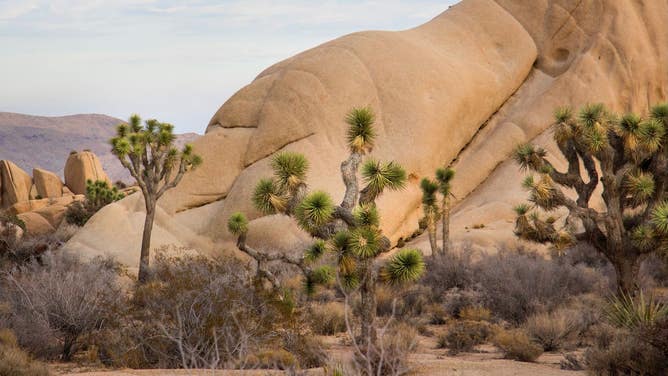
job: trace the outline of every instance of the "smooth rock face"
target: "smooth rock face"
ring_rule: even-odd
[[[565,105],[579,106],[587,102],[602,102],[618,111],[633,110],[645,113],[650,104],[666,99],[668,84],[668,0],[641,2],[629,0],[588,1],[562,0],[465,0],[420,27],[400,32],[365,32],[348,35],[319,46],[270,67],[232,97],[213,116],[205,136],[195,141],[195,150],[204,157],[204,164],[160,201],[165,213],[157,227],[163,242],[174,236],[181,245],[196,247],[168,228],[184,226],[216,243],[215,249],[234,247],[224,225],[229,215],[239,210],[254,218],[259,216],[249,201],[256,181],[269,174],[270,156],[283,149],[305,153],[311,164],[308,180],[311,189],[325,189],[338,201],[344,193],[338,167],[346,156],[344,115],[354,106],[371,106],[377,114],[378,141],[373,157],[400,162],[411,176],[406,190],[384,195],[379,201],[384,231],[394,240],[415,230],[420,212],[419,178],[432,175],[436,167],[452,163],[458,172],[453,184],[458,203],[453,212],[452,231],[455,243],[470,242],[486,249],[514,242],[512,207],[526,198],[520,187],[521,174],[507,157],[518,143],[533,140],[553,151],[549,129],[554,108]],[[98,248],[137,261],[142,226],[126,232],[122,242],[93,242],[96,237],[105,237],[137,210],[143,210],[127,199],[104,208],[67,246],[82,251]],[[251,222],[250,235],[259,244],[272,244],[279,237],[303,237],[295,227],[284,227],[280,235],[265,231],[270,218]],[[470,230],[477,223],[486,224],[482,230]]]
[[[39,214],[35,212],[25,212],[27,213],[22,213],[17,216],[20,219],[25,223],[26,227],[26,232],[33,235],[38,235],[51,233],[55,231],[54,227],[46,218]]]
[[[20,202],[28,201],[32,184],[32,179],[29,174],[24,171],[12,162],[7,160],[2,160],[0,163],[0,174],[2,182],[1,186],[2,190],[2,207],[5,208]]]
[[[63,184],[59,177],[55,174],[49,171],[38,168],[34,168],[33,171],[33,176],[34,182],[37,192],[37,194],[43,198],[52,198],[61,197],[63,194]]]
[[[111,184],[110,179],[104,171],[97,156],[93,153],[89,151],[83,151],[76,153],[70,154],[66,162],[64,170],[65,184],[74,194],[85,194],[86,190],[86,181],[89,180],[95,181],[99,180],[106,181]]]

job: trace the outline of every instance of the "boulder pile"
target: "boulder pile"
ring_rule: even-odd
[[[0,160],[0,208],[10,214],[15,215],[25,223],[27,234],[41,234],[53,231],[62,223],[67,207],[74,202],[84,200],[86,180],[103,180],[111,183],[109,178],[103,169],[97,156],[89,151],[71,152],[67,161],[64,173],[65,177],[65,184],[55,173],[39,168],[33,168],[32,177],[10,160]]]

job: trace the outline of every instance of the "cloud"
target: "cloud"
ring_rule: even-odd
[[[22,16],[29,13],[34,10],[38,8],[38,4],[34,2],[22,0],[14,1],[6,1],[0,2],[0,21],[12,20]]]
[[[244,0],[0,0],[0,38],[3,48],[0,70],[5,73],[4,90],[0,91],[0,111],[28,112],[45,115],[98,112],[123,117],[134,111],[175,123],[180,131],[203,131],[213,111],[238,89],[249,82],[266,67],[301,51],[347,33],[369,29],[397,30],[418,25],[436,16],[456,0],[295,0],[288,1]]]

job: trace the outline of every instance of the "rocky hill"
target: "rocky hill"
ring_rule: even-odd
[[[516,144],[532,140],[555,154],[550,132],[554,107],[569,105],[576,107],[588,102],[602,102],[614,110],[646,112],[650,104],[666,100],[668,84],[668,0],[643,1],[627,0],[587,1],[557,0],[464,0],[425,24],[402,32],[361,32],[338,38],[271,66],[226,102],[214,115],[205,134],[194,145],[205,161],[199,170],[187,176],[179,187],[163,198],[156,222],[153,245],[173,244],[212,252],[235,247],[224,227],[229,214],[240,210],[252,217],[248,242],[261,249],[298,249],[307,238],[291,221],[279,216],[260,218],[249,199],[256,180],[269,174],[269,160],[274,153],[284,150],[303,152],[312,163],[308,183],[313,189],[326,189],[339,201],[344,193],[338,170],[346,155],[344,114],[354,106],[371,106],[377,113],[378,142],[373,156],[383,159],[393,159],[405,166],[412,179],[406,191],[387,194],[379,202],[385,232],[394,240],[412,233],[421,214],[419,177],[431,175],[436,167],[453,163],[459,174],[453,183],[458,203],[453,212],[452,231],[455,242],[469,242],[489,250],[514,240],[512,207],[527,197],[520,187],[521,173],[507,158]],[[101,210],[67,245],[86,254],[112,253],[130,265],[137,263],[143,215],[137,194]],[[485,224],[484,228],[471,230],[472,224]]]
[[[103,166],[113,181],[120,180],[131,182],[129,174],[110,152],[108,141],[114,134],[116,125],[123,120],[108,116],[97,114],[86,114],[56,117],[47,117],[27,115],[7,112],[0,112],[0,160],[11,160],[24,170],[29,171],[36,167],[52,171],[63,178],[63,169],[68,156],[72,150],[80,151],[86,149],[90,150],[98,156]],[[193,141],[198,135],[194,133],[179,135],[179,142],[184,143]]]

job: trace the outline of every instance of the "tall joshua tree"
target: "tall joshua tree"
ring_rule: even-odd
[[[425,217],[432,254],[434,255],[440,252],[448,253],[450,249],[449,235],[450,217],[451,182],[454,177],[455,171],[449,168],[440,168],[436,170],[436,179],[423,178],[421,182],[423,211],[424,211]],[[436,232],[436,224],[438,220],[442,220],[442,248],[438,248]],[[440,206],[438,200],[437,193],[441,194]]]
[[[668,104],[660,104],[652,107],[649,116],[644,118],[632,113],[618,117],[612,114],[600,103],[583,106],[576,117],[569,108],[558,109],[555,113],[556,120],[554,138],[561,153],[568,163],[567,171],[558,171],[547,159],[546,150],[529,144],[518,146],[514,157],[521,167],[537,174],[525,177],[523,184],[530,193],[530,201],[533,205],[524,204],[517,206],[516,234],[522,238],[543,243],[552,243],[559,250],[580,241],[589,243],[609,260],[616,269],[619,290],[628,293],[635,292],[640,262],[643,256],[655,251],[668,249],[668,196],[666,190],[668,186]],[[535,208],[549,212],[562,207],[568,209],[569,215],[563,228],[557,229],[553,216],[543,220]],[[603,190],[602,195],[606,210],[598,211],[590,206],[590,199],[600,179]],[[572,199],[565,192],[565,188],[574,190],[576,198]]]
[[[173,132],[173,125],[159,122],[153,119],[145,121],[143,127],[139,115],[131,115],[128,124],[123,123],[118,125],[116,137],[111,139],[112,153],[117,156],[121,164],[128,170],[139,186],[144,197],[146,213],[141,249],[138,279],[141,284],[148,280],[148,273],[150,250],[150,243],[157,202],[166,191],[177,186],[186,172],[195,168],[201,164],[202,158],[193,152],[192,145],[186,144],[180,152],[174,145],[176,137]]]
[[[268,255],[258,251],[246,244],[246,238],[249,228],[247,218],[241,213],[232,214],[228,222],[228,230],[238,237],[237,246],[257,261],[257,277],[270,282],[277,289],[281,284],[265,265],[270,261],[279,260],[298,266],[304,275],[305,285],[309,292],[315,284],[331,281],[336,274],[344,288],[358,290],[361,298],[361,330],[362,348],[374,348],[376,341],[375,317],[376,313],[375,288],[378,281],[393,285],[416,280],[423,273],[424,265],[420,252],[412,249],[401,250],[387,261],[380,269],[376,268],[377,257],[391,248],[390,240],[382,234],[380,227],[380,217],[374,201],[387,190],[398,190],[404,187],[406,175],[402,167],[394,162],[381,162],[368,158],[362,165],[362,158],[372,150],[375,138],[373,112],[367,108],[355,108],[347,115],[349,156],[341,165],[342,180],[346,187],[343,201],[337,206],[328,194],[322,191],[309,192],[305,181],[309,163],[304,156],[296,153],[284,152],[275,156],[272,161],[273,177],[260,180],[255,189],[253,197],[254,205],[265,214],[284,214],[295,218],[299,226],[313,236],[315,240],[301,258],[284,255]],[[314,267],[315,263],[326,254],[331,253],[336,261],[336,268],[326,266]],[[358,171],[360,165],[364,187],[359,190]]]

